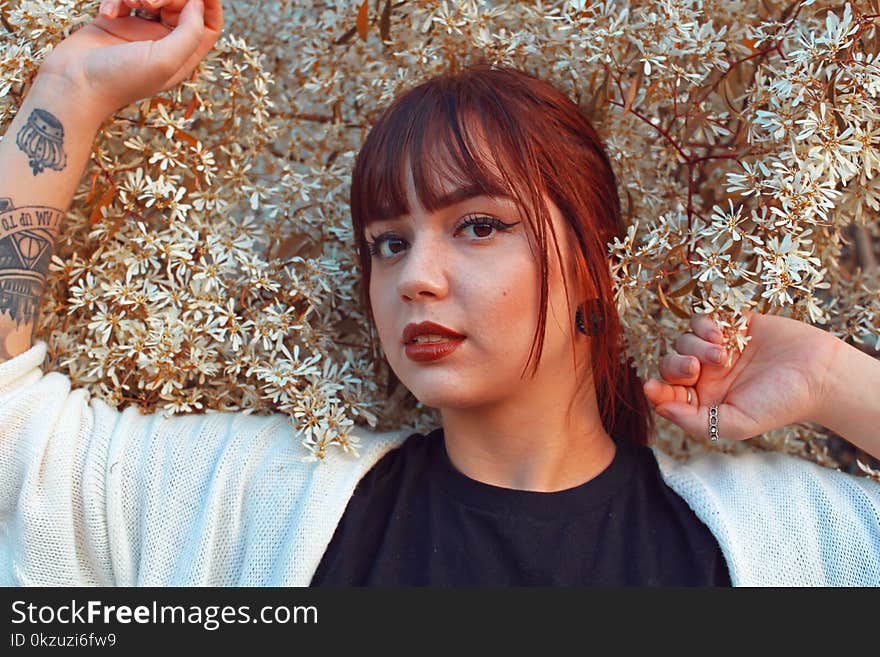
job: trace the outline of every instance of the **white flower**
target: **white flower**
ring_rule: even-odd
[[[691,260],[691,264],[698,266],[700,272],[697,279],[701,282],[711,281],[724,278],[728,268],[728,264],[731,258],[729,254],[724,252],[732,246],[732,240],[728,239],[719,249],[707,249],[700,246],[696,247],[696,253],[700,255],[703,259]]]

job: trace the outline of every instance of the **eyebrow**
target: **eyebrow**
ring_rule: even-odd
[[[496,192],[489,190],[478,184],[472,184],[458,188],[439,197],[436,210],[441,211],[452,206],[477,197],[486,196],[494,199],[507,200],[514,200],[512,196],[505,192],[500,190]],[[376,221],[399,222],[403,220],[403,215]]]
[[[482,196],[503,197],[510,198],[505,194],[488,193],[481,185],[472,184],[467,186],[458,188],[442,196],[438,200],[438,208],[443,209],[470,199]]]

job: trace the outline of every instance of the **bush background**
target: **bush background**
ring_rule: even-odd
[[[644,378],[652,375],[693,312],[713,312],[727,329],[731,348],[743,347],[741,308],[783,314],[821,326],[875,357],[880,355],[880,230],[876,219],[880,210],[880,41],[877,2],[674,1],[459,2],[369,0],[365,2],[227,2],[224,35],[189,83],[122,110],[104,124],[58,242],[38,335],[50,345],[47,365],[111,404],[170,414],[210,409],[287,414],[302,440],[304,458],[320,458],[330,449],[358,450],[354,424],[427,431],[440,421],[368,357],[369,332],[362,310],[347,195],[353,160],[373,121],[397,93],[431,75],[481,59],[513,65],[551,81],[582,105],[605,141],[615,167],[629,233],[608,246],[629,353]],[[0,0],[0,134],[4,134],[49,48],[97,14],[97,2]],[[681,459],[698,450],[778,449],[833,467],[877,477],[877,462],[811,424],[785,427],[745,442],[712,445],[659,418],[656,445]]]

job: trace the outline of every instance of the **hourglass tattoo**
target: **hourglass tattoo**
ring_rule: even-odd
[[[0,198],[0,319],[7,315],[18,325],[34,321],[43,294],[55,236],[59,231],[64,212],[55,208],[40,206],[30,206],[15,208],[10,198]]]
[[[63,149],[64,131],[62,124],[56,117],[47,111],[37,108],[32,111],[25,125],[19,132],[16,138],[16,142],[19,147],[27,156],[34,176],[46,169],[61,171],[66,167],[67,157]]]

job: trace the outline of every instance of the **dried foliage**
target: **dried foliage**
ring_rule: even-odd
[[[714,311],[728,331],[731,349],[743,346],[741,309],[747,307],[815,323],[875,356],[880,348],[880,283],[877,265],[880,200],[880,67],[877,1],[855,3],[695,0],[504,2],[405,0],[298,2],[227,2],[225,35],[194,77],[175,91],[120,111],[103,127],[58,245],[39,333],[49,343],[52,365],[109,403],[174,413],[210,409],[286,413],[305,433],[306,458],[320,458],[331,448],[356,449],[352,423],[424,430],[439,420],[401,388],[386,391],[387,364],[375,369],[368,357],[368,330],[359,295],[347,195],[353,159],[372,122],[397,93],[431,75],[481,59],[513,65],[551,81],[580,103],[605,139],[615,166],[629,232],[608,247],[621,263],[614,267],[618,308],[626,328],[628,350],[643,377],[650,377],[693,311]],[[0,0],[0,134],[7,128],[47,49],[96,13],[96,3],[67,0]],[[778,449],[839,468],[829,440],[812,425],[797,425],[716,450]],[[711,447],[661,419],[657,444],[675,457]],[[857,471],[879,478],[863,455]]]

